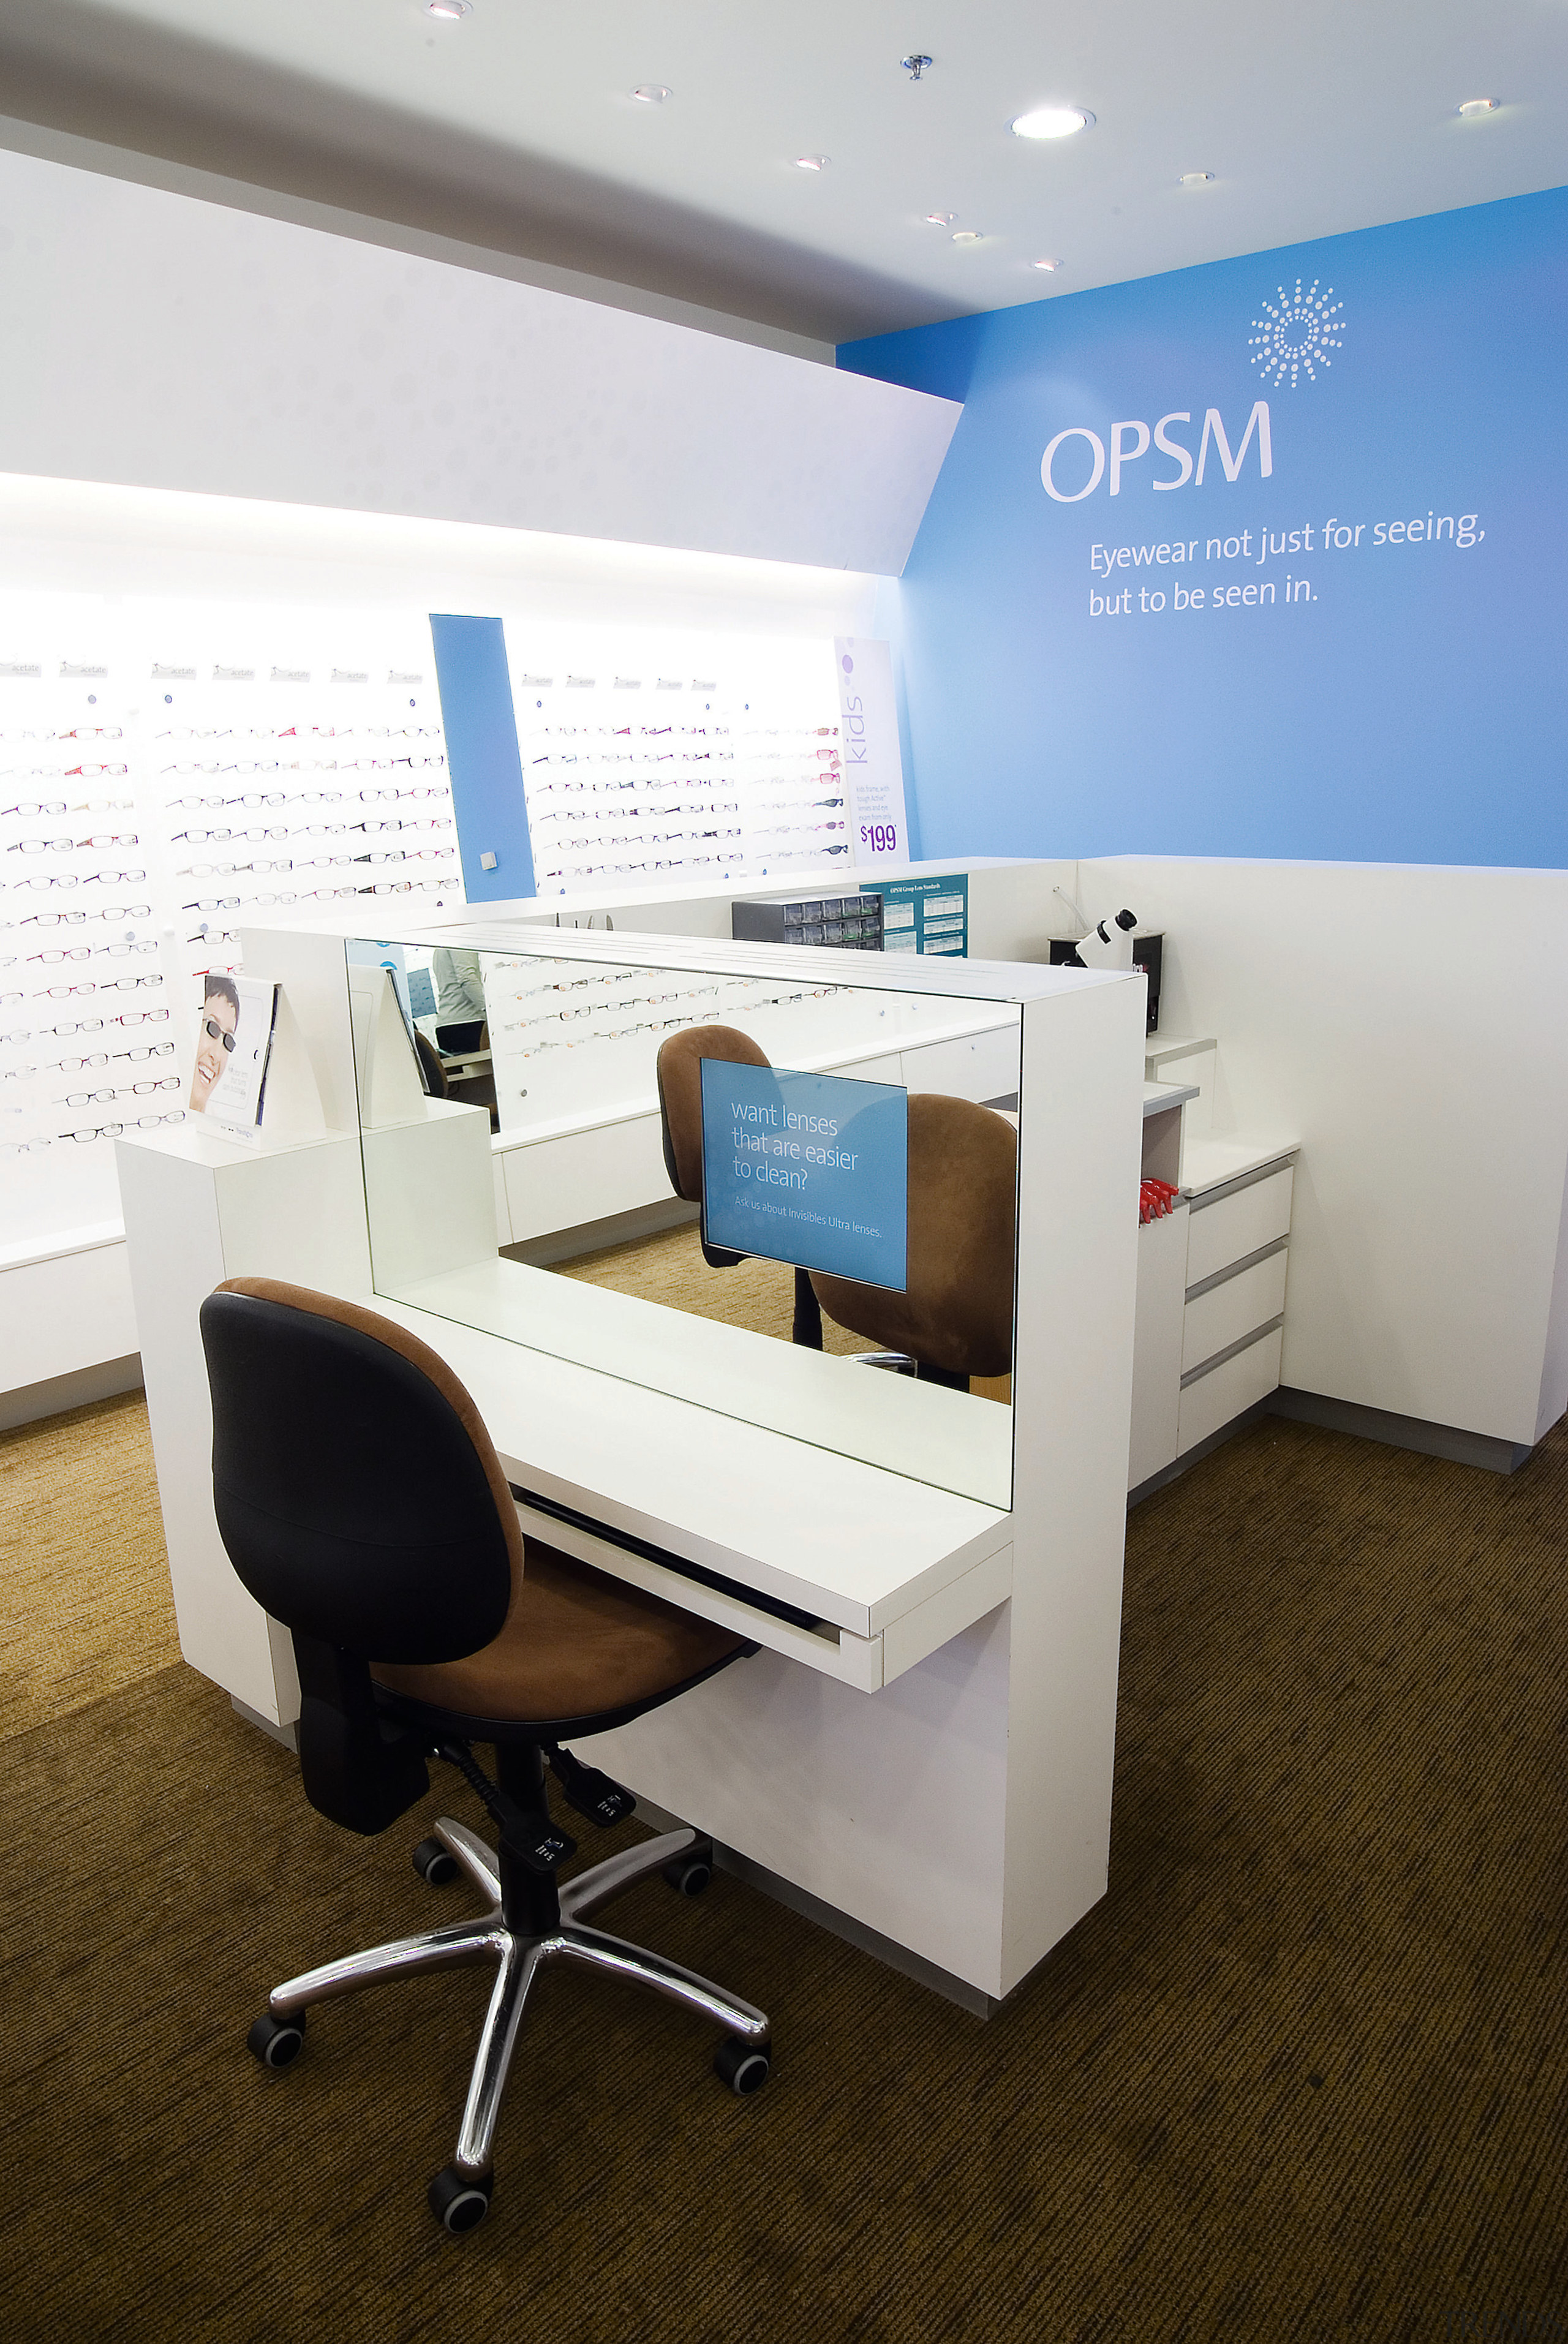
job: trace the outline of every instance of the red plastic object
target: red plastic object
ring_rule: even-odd
[[[1179,1194],[1179,1188],[1158,1178],[1146,1178],[1140,1182],[1139,1207],[1139,1224],[1146,1224],[1169,1214]]]

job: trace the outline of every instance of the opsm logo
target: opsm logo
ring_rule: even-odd
[[[1218,457],[1226,481],[1237,483],[1250,449],[1255,449],[1259,478],[1270,478],[1273,470],[1269,402],[1259,399],[1254,404],[1234,451],[1219,409],[1209,407],[1205,412],[1196,454],[1172,427],[1193,425],[1192,410],[1175,410],[1161,417],[1152,429],[1146,420],[1132,419],[1111,424],[1108,446],[1094,429],[1085,426],[1068,427],[1051,439],[1041,458],[1041,480],[1046,491],[1056,502],[1071,503],[1087,499],[1108,475],[1108,495],[1120,494],[1124,468],[1147,457],[1152,450],[1177,467],[1171,477],[1150,476],[1149,485],[1158,492],[1203,484],[1211,451]],[[1086,460],[1088,478],[1081,478]]]

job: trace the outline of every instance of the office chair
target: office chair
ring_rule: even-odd
[[[422,1085],[427,1096],[445,1099],[450,1096],[446,1071],[440,1053],[423,1032],[416,1027],[414,1031],[414,1040]]]
[[[448,2231],[460,2235],[482,2218],[491,2202],[493,2131],[525,2004],[541,1966],[572,1961],[654,1989],[725,2029],[714,2069],[739,2094],[757,2090],[769,2076],[769,2023],[762,2012],[664,1957],[586,1925],[612,1898],[657,1871],[686,1894],[707,1884],[712,1844],[690,1828],[663,1834],[557,1884],[557,1868],[576,1845],[551,1819],[545,1791],[546,1761],[573,1809],[606,1826],[632,1812],[632,1797],[561,1745],[627,1723],[697,1685],[757,1647],[524,1536],[495,1450],[468,1392],[434,1352],[395,1324],[353,1303],[264,1278],[229,1280],[204,1301],[199,1318],[212,1397],[214,1502],[218,1529],[238,1575],[263,1609],[291,1630],[302,1695],[298,1744],[305,1796],[322,1815],[360,1835],[381,1834],[427,1793],[430,1754],[458,1768],[499,1824],[499,1853],[462,1824],[443,1817],[414,1852],[415,1867],[432,1886],[465,1875],[485,1901],[485,1912],[318,1966],[274,1989],[248,2044],[264,2066],[283,2068],[301,2049],[309,2006],[381,1980],[455,1964],[498,1965],[452,2162],[430,2183],[430,2208]],[[473,1740],[495,1744],[499,1782],[492,1784],[470,1753]]]
[[[700,1065],[703,1058],[767,1067],[772,1064],[757,1045],[737,1030],[717,1024],[685,1029],[667,1038],[657,1052],[656,1071],[664,1164],[674,1193],[684,1200],[701,1204],[703,1189],[703,1132]],[[791,1340],[800,1347],[823,1349],[821,1312],[807,1271],[796,1268]],[[704,1259],[713,1269],[733,1267],[751,1257],[709,1245],[704,1231],[700,1239]]]
[[[1006,1375],[1012,1367],[1017,1164],[1017,1135],[1008,1119],[986,1107],[956,1096],[915,1093],[908,1096],[908,1157],[905,1289],[900,1293],[814,1271],[811,1280],[821,1308],[835,1323],[878,1344],[884,1352],[913,1358],[916,1377],[967,1391],[970,1377]]]
[[[796,1270],[794,1341],[822,1349],[822,1314],[879,1347],[863,1361],[967,1391],[969,1377],[1007,1374],[1012,1364],[1017,1140],[1013,1124],[989,1108],[944,1095],[910,1094],[908,1103],[906,1289],[902,1295],[815,1271]],[[754,1043],[733,1028],[711,1026],[689,1028],[667,1039],[657,1055],[658,1085],[666,1167],[675,1194],[697,1202],[702,1195],[701,1060],[707,1058],[765,1066],[770,1063]],[[704,1258],[717,1268],[745,1258],[711,1247],[703,1240]]]

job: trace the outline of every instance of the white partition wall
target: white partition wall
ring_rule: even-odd
[[[1193,861],[1128,856],[1077,866],[1084,907],[1095,916],[1125,901],[1165,936],[1163,1027],[1218,1040],[1212,1097],[1215,1137],[1275,1130],[1299,1141],[1280,1378],[1285,1389],[1390,1417],[1472,1435],[1522,1454],[1568,1407],[1568,1280],[1562,1254],[1568,1147],[1568,1024],[1563,1020],[1562,936],[1568,932],[1568,873],[1431,867]]]

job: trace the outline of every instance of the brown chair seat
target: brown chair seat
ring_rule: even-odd
[[[399,1696],[468,1720],[476,1733],[484,1721],[511,1725],[585,1719],[651,1702],[713,1668],[745,1647],[745,1639],[588,1566],[536,1540],[524,1538],[523,1567],[504,1626],[489,1645],[452,1662],[418,1665],[371,1663],[372,1678]]]

